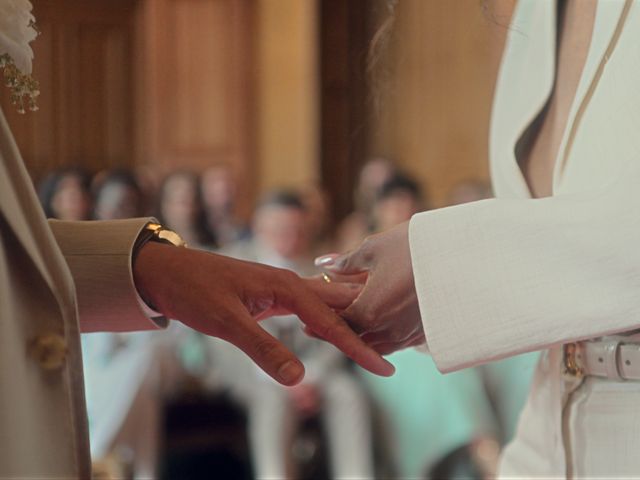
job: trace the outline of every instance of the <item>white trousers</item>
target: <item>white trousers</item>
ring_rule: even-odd
[[[565,446],[569,462],[567,470],[569,478],[640,478],[640,381],[615,381],[593,377],[587,377],[578,389],[574,391],[565,413],[567,424],[565,439]]]
[[[512,443],[506,447],[502,457],[499,478],[504,479],[542,478],[549,479],[640,479],[640,381],[620,381],[590,376],[581,379],[562,377],[561,348],[555,348],[543,354],[539,363],[528,402],[521,416],[517,433]]]
[[[321,391],[322,417],[327,437],[333,479],[373,479],[371,420],[367,400],[359,384],[348,373],[338,371],[328,375],[319,386]],[[274,382],[258,382],[249,407],[249,431],[256,478],[273,480],[287,478],[291,435],[297,424],[294,409],[290,406],[287,390]]]

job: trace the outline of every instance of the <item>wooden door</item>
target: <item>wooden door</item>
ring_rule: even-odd
[[[134,149],[133,92],[132,62],[133,58],[133,13],[137,2],[125,0],[95,1],[76,0],[33,0],[34,12],[41,35],[32,43],[35,55],[33,75],[40,83],[39,111],[19,115],[8,100],[8,90],[1,87],[0,102],[31,174],[37,178],[53,168],[64,165],[78,165],[93,170],[131,163]]]
[[[38,112],[19,115],[8,102],[9,92],[4,88],[0,93],[0,101],[32,176],[37,179],[57,166],[79,165],[92,172],[116,166],[148,165],[161,174],[176,168],[199,170],[214,162],[228,162],[247,183],[244,204],[249,205],[253,198],[254,170],[252,160],[253,131],[251,67],[253,25],[250,0],[33,0],[34,12],[41,35],[33,44],[35,56],[34,75],[42,84]]]

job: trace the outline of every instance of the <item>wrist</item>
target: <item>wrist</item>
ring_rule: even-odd
[[[169,315],[166,305],[166,299],[170,297],[170,293],[167,291],[168,283],[166,279],[171,276],[170,271],[171,259],[177,248],[173,246],[156,242],[148,242],[139,247],[133,259],[133,273],[135,286],[140,296],[149,307],[167,316]]]
[[[169,246],[171,250],[180,247],[186,247],[184,240],[175,232],[165,228],[161,224],[154,222],[149,222],[141,232],[134,246],[132,256],[132,269],[134,273],[134,281],[140,297],[149,309],[158,311],[164,315],[169,313],[158,307],[160,299],[165,298],[165,295],[158,295],[157,284],[166,278],[159,270],[164,269],[168,262],[167,249],[148,248],[149,245],[160,245]],[[138,262],[138,258],[144,251],[144,258],[143,262]]]

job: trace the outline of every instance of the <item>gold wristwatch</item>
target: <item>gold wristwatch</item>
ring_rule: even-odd
[[[186,247],[187,245],[185,241],[181,238],[179,234],[162,226],[161,224],[157,223],[149,222],[144,228],[145,231],[150,232],[150,236],[146,240],[156,241],[169,244],[180,247]]]
[[[173,245],[179,247],[186,247],[187,245],[185,241],[175,232],[164,227],[160,224],[155,222],[149,222],[141,231],[134,245],[132,256],[134,263],[140,249],[149,241],[153,241]]]
[[[132,268],[135,264],[136,258],[142,247],[147,243],[151,241],[173,245],[179,247],[186,247],[187,245],[185,241],[174,231],[164,228],[161,224],[154,222],[149,222],[142,230],[137,238],[132,251]],[[139,292],[140,297],[147,307],[155,311],[159,310],[154,305]],[[155,320],[164,319],[164,316],[160,315],[158,316],[151,316],[149,317]]]

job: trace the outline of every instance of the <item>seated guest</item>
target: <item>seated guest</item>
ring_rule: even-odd
[[[413,214],[427,209],[421,188],[415,180],[408,176],[398,173],[389,178],[386,182],[382,184],[375,196],[372,206],[371,223],[374,232],[379,232],[387,230],[411,218]]]
[[[38,188],[38,195],[47,218],[51,218],[68,221],[88,220],[90,216],[91,200],[89,188],[89,177],[84,170],[74,167],[68,167],[53,171],[41,182]]]
[[[293,388],[282,387],[254,369],[252,386],[249,403],[250,436],[257,478],[298,478],[291,464],[290,445],[300,414],[320,412],[328,438],[331,469],[334,478],[373,478],[369,408],[364,393],[356,380],[346,369],[344,358],[333,346],[307,336],[300,328],[298,317],[292,316],[272,321],[267,319],[262,326],[300,357],[308,373],[301,384]],[[286,191],[276,191],[265,197],[256,210],[253,223],[254,238],[229,248],[225,253],[244,259],[291,269],[302,275],[314,274],[311,251],[311,240],[306,209],[300,196]]]
[[[208,226],[198,184],[198,177],[194,173],[186,171],[177,171],[167,176],[164,180],[159,191],[157,216],[161,223],[179,234],[189,246],[208,249],[217,247],[215,234]]]
[[[447,205],[452,206],[494,197],[491,187],[489,183],[478,179],[469,179],[456,183],[449,192],[447,196]]]
[[[441,479],[465,477],[472,478],[490,476],[496,468],[498,427],[479,370],[469,369],[446,376],[438,372],[431,357],[414,349],[406,349],[393,354],[390,359],[398,369],[393,378],[380,379],[363,372],[363,376],[375,400],[382,410],[391,444],[397,447],[392,450],[398,473],[402,478],[425,478],[435,471]],[[408,220],[415,214],[424,209],[427,202],[417,181],[409,176],[396,174],[381,186],[372,205],[373,229],[377,232],[384,231]],[[494,454],[490,459],[476,457],[475,452],[488,450]]]
[[[396,170],[392,163],[384,158],[376,157],[367,161],[360,171],[354,193],[354,199],[355,209],[339,225],[336,232],[336,240],[338,251],[346,251],[358,246],[363,239],[372,232],[371,217],[371,210],[378,191],[382,185],[386,182],[395,174]]]
[[[311,242],[313,252],[321,252],[323,253],[334,250],[334,240],[331,234],[331,222],[332,218],[331,209],[331,200],[327,191],[315,182],[310,182],[304,184],[297,189],[301,197],[307,213]]]
[[[93,460],[101,460],[114,455],[137,478],[156,478],[161,435],[161,425],[163,402],[177,385],[177,381],[183,377],[183,371],[176,355],[180,337],[184,336],[186,328],[178,323],[172,323],[165,331],[125,332],[104,332],[85,334],[81,338],[91,453]],[[124,452],[129,452],[124,456],[120,456]]]
[[[200,178],[200,186],[206,219],[209,229],[216,233],[216,238],[219,246],[223,246],[239,240],[246,239],[250,233],[248,228],[236,214],[236,199],[238,192],[238,186],[233,171],[229,165],[218,163],[206,168]]]
[[[493,406],[500,428],[500,439],[503,444],[509,442],[515,433],[516,425],[529,393],[535,366],[539,358],[539,352],[531,352],[488,363],[477,367]],[[493,197],[490,185],[486,182],[478,179],[468,179],[454,185],[447,196],[449,205],[457,205],[476,201]]]
[[[100,175],[97,183],[94,187],[94,218],[97,220],[111,220],[141,217],[144,213],[144,201],[143,194],[133,174],[127,170],[121,169],[107,171]]]
[[[175,379],[180,369],[173,353],[177,347],[176,337],[184,328],[174,322],[167,331],[121,332],[105,332],[82,335],[81,340],[84,361],[85,389],[89,422],[90,444],[92,457],[97,461],[124,452],[129,452],[128,458],[118,458],[136,478],[155,477],[159,443],[163,393]],[[116,220],[142,216],[143,197],[139,187],[132,174],[125,170],[112,170],[96,176],[94,215],[95,220]],[[118,392],[117,397],[113,395],[114,390]]]

